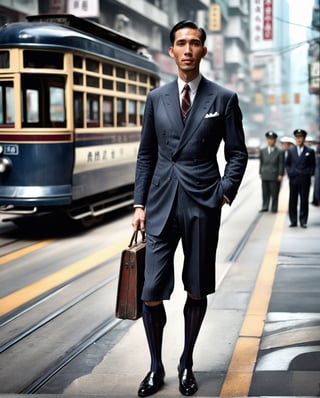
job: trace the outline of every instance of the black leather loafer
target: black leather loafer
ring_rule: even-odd
[[[139,387],[138,394],[139,397],[146,397],[154,394],[163,386],[164,382],[165,372],[163,371],[155,372],[149,371],[148,373],[141,383]]]
[[[186,396],[190,396],[194,394],[198,389],[198,387],[193,371],[190,369],[184,369],[180,370],[179,366],[178,368],[179,386],[179,390],[182,394]]]

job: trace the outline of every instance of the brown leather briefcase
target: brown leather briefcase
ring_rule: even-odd
[[[128,248],[123,250],[121,256],[116,305],[116,317],[123,319],[135,320],[141,317],[142,307],[141,294],[143,286],[144,278],[145,254],[145,233],[141,232],[141,240],[138,242],[138,231],[133,233],[133,234],[130,242]]]

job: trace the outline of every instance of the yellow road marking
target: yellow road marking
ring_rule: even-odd
[[[262,263],[257,279],[242,326],[221,391],[219,396],[227,396],[231,397],[242,396],[247,396],[250,387],[264,325],[271,296],[273,283],[277,265],[280,246],[284,222],[287,214],[287,199],[280,194],[281,202],[280,210],[277,214]]]
[[[111,257],[121,252],[128,243],[128,238],[127,240],[118,243],[77,262],[42,279],[15,292],[7,296],[0,299],[0,317],[46,292],[89,270],[94,268]]]
[[[19,250],[13,253],[8,254],[4,256],[0,257],[0,265],[2,265],[6,263],[11,261],[16,260],[16,259],[40,249],[50,244],[55,240],[51,239],[50,240],[46,240],[35,244]]]

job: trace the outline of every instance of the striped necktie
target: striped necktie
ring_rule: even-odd
[[[185,84],[182,97],[181,104],[182,117],[184,122],[185,122],[186,117],[189,110],[191,106],[191,103],[189,94],[190,86],[187,84]]]

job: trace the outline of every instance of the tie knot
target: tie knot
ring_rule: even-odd
[[[190,90],[190,86],[187,84],[185,84],[184,87],[183,91],[186,92],[188,92]]]

